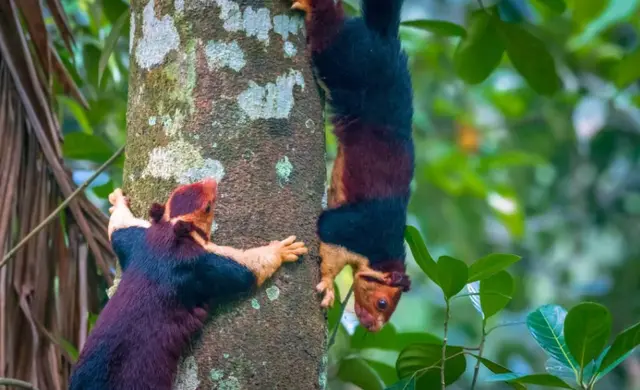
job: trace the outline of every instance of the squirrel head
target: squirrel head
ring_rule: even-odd
[[[179,186],[173,191],[165,205],[154,203],[149,210],[149,215],[154,223],[167,222],[172,223],[175,232],[178,237],[187,236],[194,231],[200,234],[204,240],[208,241],[211,233],[211,228],[214,218],[214,210],[217,193],[217,182],[213,179],[206,179],[199,182],[191,184]]]
[[[403,292],[409,291],[410,287],[410,281],[404,270],[392,270],[380,272],[366,268],[355,274],[354,283],[355,311],[361,325],[371,332],[377,332],[387,323],[394,312],[398,304]]]

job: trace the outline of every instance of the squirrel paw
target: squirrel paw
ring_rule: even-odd
[[[310,14],[311,10],[311,1],[313,0],[295,0],[292,5],[291,8],[293,10],[297,10],[305,12],[306,14]]]
[[[117,188],[110,194],[109,195],[108,199],[110,203],[112,206],[109,210],[110,214],[111,212],[112,214],[116,207],[128,207],[129,203],[128,198],[124,196],[122,189],[118,188]]]
[[[335,299],[335,291],[333,285],[333,281],[328,279],[324,279],[316,286],[316,290],[321,293],[324,292],[324,296],[321,303],[321,307],[326,308],[332,307]]]
[[[279,257],[282,262],[294,262],[298,260],[299,256],[306,254],[308,250],[303,242],[296,242],[296,236],[291,236],[286,239],[281,241],[274,241],[270,244],[275,250],[276,255]]]

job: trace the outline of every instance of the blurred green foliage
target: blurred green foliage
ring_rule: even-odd
[[[533,334],[546,335],[536,324],[555,313],[558,326],[574,326],[565,309],[584,299],[601,303],[611,312],[611,329],[596,338],[599,343],[586,346],[569,338],[566,345],[571,354],[586,351],[610,372],[599,380],[597,389],[637,389],[640,385],[638,354],[628,352],[637,337],[637,325],[613,339],[608,334],[618,334],[640,319],[640,246],[636,241],[640,234],[640,3],[636,0],[405,0],[401,30],[402,42],[409,55],[414,85],[414,130],[417,164],[406,240],[416,255],[416,245],[423,237],[431,253],[407,257],[408,271],[413,281],[412,290],[404,295],[390,324],[377,334],[367,333],[355,324],[351,301],[340,322],[340,306],[329,312],[330,329],[337,331],[329,355],[328,386],[332,389],[372,389],[420,387],[419,380],[398,377],[397,361],[409,361],[411,345],[422,345],[422,364],[428,361],[432,347],[442,343],[445,306],[440,286],[446,282],[451,296],[465,282],[467,287],[450,300],[451,316],[447,337],[456,380],[451,389],[470,389],[477,360],[468,354],[456,355],[456,346],[479,346],[486,324],[487,338],[479,371],[478,389],[524,388],[524,384],[552,381],[546,371],[572,386],[573,373],[555,353],[566,348],[564,339],[557,347],[546,346]],[[65,134],[64,153],[79,182],[125,142],[129,48],[128,3],[121,0],[65,0],[76,38],[75,53],[68,53],[60,41],[55,43],[63,60],[87,97],[89,110],[60,95],[57,102]],[[110,189],[121,184],[121,166],[116,166],[89,189],[96,203],[103,202]],[[484,275],[474,268],[487,253],[498,253],[505,265]],[[352,279],[348,270],[339,275],[338,288],[344,298]],[[468,266],[466,281],[456,279],[439,268],[461,269]],[[335,156],[335,140],[327,126],[328,157]],[[347,10],[354,15],[358,10],[357,0],[347,0]],[[588,365],[582,370],[592,377],[598,377]],[[442,256],[446,259],[451,264],[437,266]],[[630,364],[617,364],[625,356]],[[521,258],[500,254],[517,253]]]

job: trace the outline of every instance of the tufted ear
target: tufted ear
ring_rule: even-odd
[[[189,237],[191,232],[195,231],[195,227],[192,222],[187,222],[179,220],[173,225],[174,234],[175,232],[176,237],[180,238]]]
[[[410,290],[410,286],[411,284],[410,279],[406,273],[395,271],[391,271],[389,275],[387,282],[388,285],[394,287],[401,287],[403,292],[406,292]]]
[[[150,218],[151,218],[154,223],[157,223],[161,221],[164,215],[165,211],[165,206],[161,204],[157,203],[153,203],[150,208],[149,213]]]

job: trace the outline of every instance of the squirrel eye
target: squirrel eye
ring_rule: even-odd
[[[206,209],[205,208],[205,213],[207,213],[207,214],[211,212],[211,203],[208,203]]]
[[[379,299],[376,304],[377,308],[381,311],[383,311],[388,307],[388,303],[387,300],[383,299]]]

